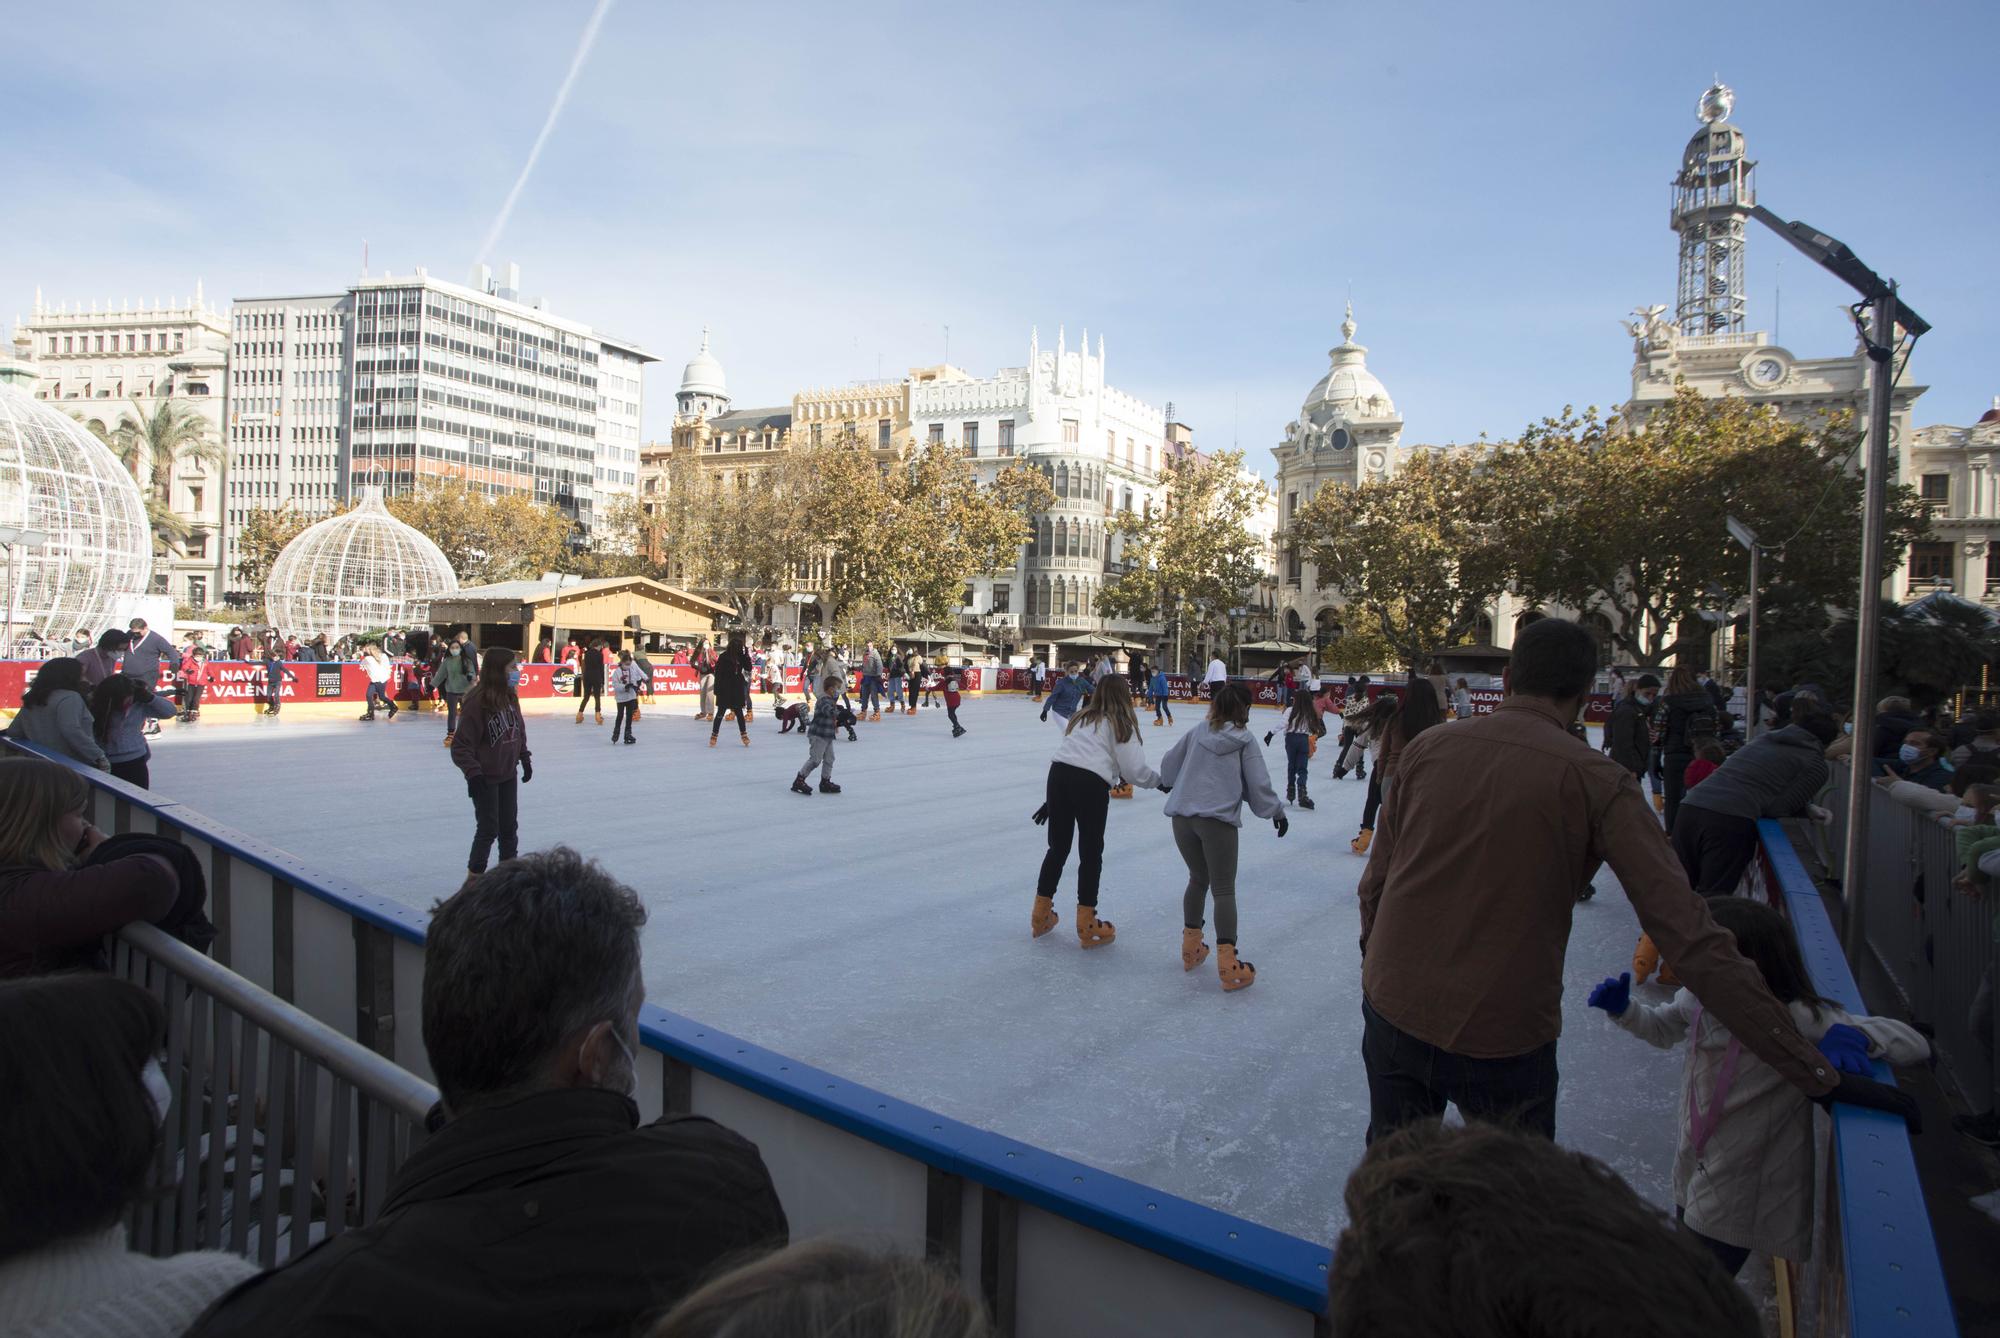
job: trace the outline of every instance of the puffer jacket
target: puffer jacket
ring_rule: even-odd
[[[1675,1200],[1690,1228],[1728,1244],[1795,1261],[1804,1261],[1811,1244],[1814,1202],[1814,1141],[1811,1100],[1761,1059],[1740,1046],[1719,1119],[1697,1156],[1689,1124],[1690,1092],[1706,1113],[1715,1102],[1718,1080],[1733,1037],[1717,1019],[1700,1013],[1700,1003],[1683,989],[1667,1004],[1653,1007],[1634,1000],[1614,1022],[1655,1047],[1670,1048],[1691,1037],[1678,1103],[1681,1131],[1674,1167]],[[1797,1001],[1788,1007],[1803,1037],[1816,1044],[1836,1023],[1855,1027],[1868,1038],[1870,1056],[1895,1064],[1917,1063],[1929,1056],[1928,1042],[1912,1028],[1890,1019],[1853,1016],[1829,1004],[1817,1012]]]
[[[1160,767],[1160,785],[1172,788],[1163,812],[1170,817],[1210,818],[1241,827],[1240,808],[1246,802],[1259,817],[1270,819],[1285,811],[1271,784],[1268,767],[1255,739],[1244,727],[1231,723],[1218,730],[1203,723],[1183,735],[1168,752]]]

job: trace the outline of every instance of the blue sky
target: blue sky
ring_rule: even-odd
[[[1638,304],[1673,300],[1668,187],[1700,93],[1716,73],[1733,86],[1766,204],[1844,238],[1937,326],[1918,352],[1919,422],[1971,422],[2000,390],[2000,181],[1991,75],[2000,8],[1980,3],[1745,5],[1526,4],[1325,3],[970,5],[674,4],[619,0],[497,248],[553,310],[635,338],[662,359],[647,381],[648,435],[664,436],[681,367],[707,324],[739,405],[782,403],[796,387],[900,373],[944,356],[979,373],[1023,361],[1030,326],[1106,335],[1112,383],[1175,409],[1205,446],[1244,445],[1258,469],[1325,365],[1350,288],[1363,341],[1419,443],[1504,436],[1568,403],[1616,404],[1629,390],[1630,342],[1615,322]],[[28,310],[38,283],[52,303],[185,294],[199,275],[211,299],[340,289],[358,273],[365,239],[374,267],[462,280],[539,127],[591,3],[260,4],[40,6],[11,18],[0,64],[12,120],[0,138],[7,225],[0,246],[0,317]],[[1753,326],[1769,329],[1782,283],[1782,342],[1804,357],[1848,351],[1843,289],[1761,234],[1749,253]],[[1884,68],[1895,91],[1889,116],[1863,112]]]

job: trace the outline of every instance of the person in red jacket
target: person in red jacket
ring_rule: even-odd
[[[180,670],[181,689],[179,702],[180,719],[184,722],[198,719],[202,697],[215,672],[209,666],[205,650],[199,646],[191,647]]]
[[[952,727],[952,737],[957,738],[968,731],[958,722],[957,709],[961,700],[959,674],[947,670],[943,675],[942,689],[945,708]]]

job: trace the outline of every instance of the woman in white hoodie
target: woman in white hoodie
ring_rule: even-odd
[[[1035,822],[1048,824],[1048,849],[1041,867],[1031,920],[1032,935],[1040,938],[1060,922],[1052,903],[1074,840],[1080,838],[1076,931],[1082,947],[1089,949],[1114,941],[1115,927],[1096,916],[1104,837],[1112,786],[1117,782],[1157,789],[1161,780],[1147,763],[1128,682],[1115,675],[1099,683],[1088,703],[1071,717],[1048,774],[1045,805],[1034,816]]]
[[[1255,982],[1255,966],[1238,958],[1235,890],[1241,805],[1247,803],[1258,816],[1270,819],[1281,839],[1289,828],[1284,807],[1271,786],[1267,764],[1247,725],[1251,704],[1249,693],[1240,686],[1225,683],[1216,689],[1205,724],[1182,736],[1163,760],[1158,786],[1171,792],[1164,811],[1172,820],[1175,842],[1191,874],[1184,896],[1183,967],[1190,972],[1210,955],[1202,934],[1207,897],[1213,890],[1218,936],[1218,976],[1225,992],[1239,990]]]

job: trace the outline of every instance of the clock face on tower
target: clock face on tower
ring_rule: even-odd
[[[1749,375],[1752,382],[1760,386],[1774,386],[1784,377],[1784,365],[1777,359],[1767,357],[1756,360],[1749,369]]]

